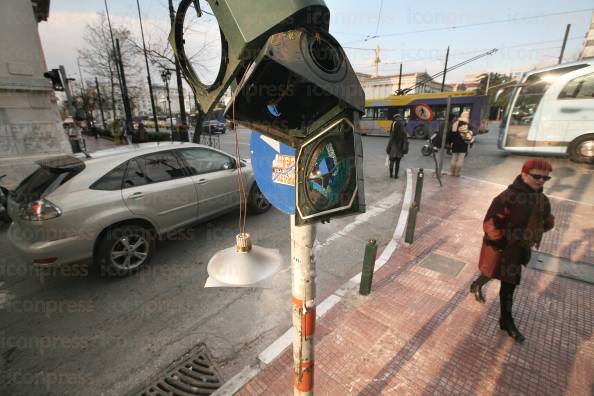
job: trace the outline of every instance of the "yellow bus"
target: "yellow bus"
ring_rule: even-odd
[[[468,92],[442,92],[438,93],[431,93],[397,96],[391,96],[381,99],[371,99],[365,101],[365,112],[360,121],[359,130],[362,135],[388,136],[394,114],[401,114],[406,126],[405,130],[410,138],[427,138],[442,128],[445,117],[448,96],[452,96],[450,114],[450,119],[457,117],[464,111],[470,111],[470,127],[476,134],[487,132],[487,124],[485,107],[486,101],[485,96],[478,96]]]

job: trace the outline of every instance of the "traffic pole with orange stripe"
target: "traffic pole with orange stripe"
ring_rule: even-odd
[[[315,302],[315,263],[313,255],[313,248],[316,232],[315,225],[295,226],[294,216],[291,216],[291,250],[292,298],[293,346],[294,376],[294,396],[313,395],[314,375],[314,338],[316,313]]]

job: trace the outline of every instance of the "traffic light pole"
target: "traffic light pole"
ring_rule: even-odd
[[[103,106],[102,98],[98,82],[97,78],[95,76],[95,82],[99,104],[100,111],[102,122],[103,129],[107,129],[107,126],[105,120]]]
[[[130,104],[127,87],[124,68],[120,48],[119,39],[116,38],[116,42],[117,60],[119,63],[120,74],[122,86],[122,96],[123,100],[126,119],[126,125],[125,130],[127,139],[132,139],[131,143],[135,143],[134,134]]]
[[[168,107],[170,126],[171,136],[171,140],[173,143],[174,139],[174,128],[172,116],[171,105],[169,88],[169,84],[168,80],[165,80],[166,90],[166,96]]]
[[[315,263],[312,250],[315,241],[316,231],[315,225],[296,226],[294,214],[291,218],[291,262],[292,284],[292,311],[293,333],[294,390],[294,396],[306,396],[313,395],[314,371],[314,338],[316,313],[315,298],[316,293],[315,276]]]
[[[178,59],[177,58],[177,54],[174,53],[174,57],[178,95],[180,110],[181,123],[185,126],[188,125],[186,117],[183,88],[182,82],[181,71]],[[172,0],[169,0],[169,5],[170,21],[173,28],[175,21],[175,12]],[[187,141],[187,137],[185,136],[179,138],[182,140]]]
[[[158,133],[159,129],[156,109],[151,78],[150,71],[147,54],[143,29],[142,18],[140,9],[139,0],[137,0],[137,5],[140,27],[141,35],[146,68],[147,74],[147,80],[149,89],[149,93],[151,102],[151,107],[153,114],[153,120],[155,127],[156,132]]]
[[[68,111],[69,111],[70,115],[73,119],[73,121],[76,116],[76,111],[73,100],[71,91],[70,90],[69,82],[65,69],[63,65],[60,65],[59,68],[60,73],[62,81],[63,81],[64,91],[66,95]]]
[[[439,157],[439,165],[437,168],[438,177],[440,178],[442,173],[446,140],[447,140],[447,134],[449,133],[449,129],[452,126],[449,124],[451,107],[451,100],[452,96],[449,94],[447,101],[446,110],[445,121],[442,132],[442,139]],[[439,178],[440,184],[441,186],[441,181]]]

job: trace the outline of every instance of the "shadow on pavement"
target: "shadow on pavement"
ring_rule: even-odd
[[[467,290],[470,283],[468,281],[450,300],[445,302],[442,308],[427,322],[415,334],[398,352],[368,383],[358,394],[362,396],[380,393],[389,384],[391,379],[396,376],[406,363],[413,358],[413,357],[434,332],[437,329],[468,295]],[[415,264],[412,264],[405,267],[410,267]]]

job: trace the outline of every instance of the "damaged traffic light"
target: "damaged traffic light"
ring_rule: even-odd
[[[340,44],[329,34],[329,12],[323,0],[262,0],[250,2],[231,0],[208,1],[219,23],[222,47],[222,57],[218,75],[209,87],[201,82],[184,53],[183,20],[192,0],[182,0],[170,38],[181,66],[196,95],[197,100],[204,112],[210,111],[228,87],[232,85],[235,97],[226,110],[226,116],[260,133],[297,149],[296,170],[296,224],[302,224],[327,220],[335,216],[365,211],[362,165],[362,148],[360,136],[355,130],[364,107],[364,93],[352,67]]]

